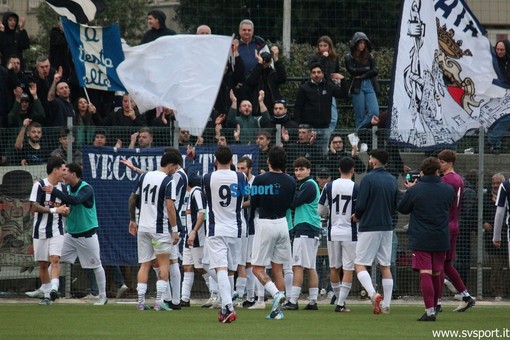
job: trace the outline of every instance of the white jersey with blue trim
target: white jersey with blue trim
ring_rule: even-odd
[[[138,227],[138,231],[156,233],[169,233],[169,223],[166,205],[166,200],[171,198],[171,194],[170,187],[171,177],[159,170],[155,170],[146,173],[140,176],[138,183],[135,189],[135,194],[139,196],[140,200],[140,209]]]
[[[353,222],[351,218],[352,214],[354,213],[359,190],[359,186],[351,180],[339,178],[329,183],[327,183],[322,192],[319,202],[319,204],[329,208],[328,231],[328,241],[357,241],[357,223]]]
[[[179,224],[182,225],[181,215],[182,216],[181,212],[184,211],[185,213],[185,199],[187,191],[188,178],[185,172],[181,167],[172,175],[172,180],[170,185],[171,191],[171,198],[174,202],[176,213],[177,219]]]
[[[35,239],[48,239],[54,236],[64,234],[64,220],[63,216],[56,213],[45,213],[35,212],[33,222],[33,232],[32,237]],[[48,178],[34,182],[29,201],[39,203],[42,207],[49,208],[57,208],[63,204],[61,199],[51,194],[46,193],[43,189],[43,187],[51,184],[48,180]],[[68,192],[67,187],[59,183],[55,186],[55,188],[67,194]]]
[[[189,194],[189,199],[187,205],[186,213],[187,221],[187,235],[189,235],[195,226],[199,212],[205,213],[205,209],[206,203],[205,198],[200,187],[197,186],[192,188]],[[206,234],[205,219],[195,237],[194,247],[200,247],[204,246]],[[188,246],[186,241],[186,248]]]
[[[242,204],[244,201],[245,188],[247,188],[247,180],[245,175],[228,169],[221,169],[204,175],[203,180],[203,191],[206,197],[208,208],[208,236],[216,236],[241,237],[242,229]]]

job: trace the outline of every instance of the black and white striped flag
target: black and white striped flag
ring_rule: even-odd
[[[86,24],[94,19],[96,14],[101,12],[105,10],[106,6],[102,0],[46,0],[46,3],[51,7],[61,16],[67,17],[70,20],[82,24]]]

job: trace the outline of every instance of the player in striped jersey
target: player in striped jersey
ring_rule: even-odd
[[[232,289],[233,283],[229,279],[229,273],[233,278],[233,274],[237,269],[241,253],[242,211],[242,206],[245,199],[245,188],[247,188],[246,175],[231,170],[232,152],[228,146],[219,146],[215,154],[215,161],[216,171],[203,176],[203,191],[207,200],[208,209],[207,250],[210,268],[215,269],[222,303],[222,307],[218,314],[218,321],[223,322],[231,322],[238,319],[232,303]]]
[[[42,305],[48,305],[58,297],[59,280],[60,270],[60,258],[62,254],[62,249],[64,241],[64,225],[63,215],[69,214],[69,208],[64,205],[61,200],[54,195],[46,193],[43,189],[43,187],[50,184],[63,191],[67,191],[65,187],[61,183],[67,170],[64,159],[59,158],[51,158],[46,165],[47,177],[34,183],[32,189],[30,197],[31,205],[31,210],[34,214],[33,225],[34,260],[39,263],[39,275],[42,285],[40,289],[44,292],[44,296],[40,303]],[[48,267],[51,262],[51,273],[48,272]]]
[[[209,285],[209,276],[208,272],[204,270],[202,261],[203,257],[204,245],[206,234],[205,221],[205,210],[206,202],[201,187],[201,177],[196,174],[188,174],[188,184],[189,198],[186,209],[187,224],[186,222],[187,234],[183,251],[183,266],[184,278],[182,284],[182,291],[181,306],[190,307],[190,296],[194,278],[194,268],[201,274],[204,279],[207,286]]]
[[[153,259],[157,259],[159,267],[159,276],[156,285],[157,290],[155,310],[170,310],[169,306],[163,301],[162,296],[168,289],[168,276],[169,258],[172,248],[172,244],[178,243],[179,237],[178,233],[176,209],[171,198],[170,177],[179,167],[182,162],[182,157],[179,151],[175,149],[167,149],[160,160],[160,169],[143,174],[139,179],[135,188],[129,199],[129,208],[130,218],[129,233],[137,237],[138,251],[138,259],[141,264],[138,274],[138,283],[137,287],[138,295],[137,310],[143,310],[150,309],[144,300],[147,289],[148,276]],[[136,202],[140,201],[139,222],[136,221]]]
[[[445,274],[454,286],[457,291],[463,296],[460,305],[453,311],[464,312],[475,305],[475,301],[470,295],[466,288],[464,283],[457,270],[453,267],[452,262],[455,259],[457,239],[459,235],[459,217],[464,191],[464,183],[462,177],[454,171],[454,166],[456,159],[456,155],[455,151],[449,150],[443,150],[437,155],[441,166],[440,170],[444,174],[440,181],[451,185],[456,193],[455,201],[450,208],[450,218],[449,222],[450,240],[450,248],[446,255],[443,274],[440,279],[434,277],[435,280],[440,282],[435,284],[441,287],[434,286],[440,293],[437,308],[437,312],[442,311],[441,306],[442,288]]]
[[[508,220],[509,218],[507,212],[509,207],[510,193],[510,180],[508,179],[503,181],[500,185],[497,196],[496,201],[496,213],[494,218],[493,231],[493,243],[496,248],[501,248],[502,236],[502,231],[505,214],[507,215],[507,220],[504,222],[508,225],[509,221]],[[510,262],[510,247],[508,247],[509,255],[509,264]],[[507,233],[507,240],[510,240],[509,236]],[[510,241],[508,241],[508,242],[510,246]]]
[[[181,215],[181,211],[185,202],[185,198],[188,184],[188,178],[184,170],[179,164],[176,170],[172,175],[172,179],[170,183],[170,197],[173,202],[177,218],[177,225],[180,235],[185,236],[185,231],[180,217]],[[167,294],[163,295],[164,300],[172,309],[177,310],[181,309],[180,303],[181,297],[181,274],[178,261],[179,255],[179,244],[177,244],[172,247],[172,251],[170,255],[169,270],[170,279],[171,297]]]
[[[331,284],[334,294],[338,297],[335,312],[351,312],[345,306],[345,301],[349,293],[352,286],[357,237],[357,224],[350,219],[355,210],[355,205],[359,189],[359,186],[352,181],[355,167],[355,161],[350,157],[342,157],[339,162],[340,177],[332,182],[326,184],[322,192],[319,202],[319,214],[323,217],[328,217],[328,240],[327,244],[330,267],[330,276]],[[340,284],[340,272],[343,267],[343,274],[342,281]]]

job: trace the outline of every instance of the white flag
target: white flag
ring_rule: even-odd
[[[180,127],[187,128],[192,132],[201,133],[205,127],[214,105],[224,72],[232,40],[232,37],[212,35],[176,35],[162,37],[152,42],[134,47],[126,47],[124,51],[125,59],[118,67],[117,72],[123,84],[133,98],[141,112],[160,106],[167,107],[173,109]]]
[[[493,49],[484,29],[467,6],[464,0],[405,0],[403,8],[392,88],[391,123],[391,139],[397,142],[421,147],[452,144],[464,136],[466,131],[483,126],[487,128],[503,116],[510,113],[508,104],[510,97],[508,87],[498,77]]]

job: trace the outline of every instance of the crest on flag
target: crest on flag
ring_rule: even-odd
[[[124,54],[122,50],[119,26],[116,24],[105,27],[80,25],[73,22],[62,17],[62,23],[72,56],[80,86],[90,88],[108,91],[123,91],[125,90],[117,74],[116,68],[124,59]]]
[[[406,0],[404,3],[398,48],[395,55],[395,62],[391,100],[391,129],[390,138],[397,142],[422,147],[451,144],[462,138],[467,131],[482,126],[488,128],[501,117],[510,113],[507,103],[510,99],[510,93],[498,78],[497,64],[490,41],[486,38],[484,29],[476,19],[463,0]]]

